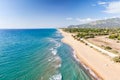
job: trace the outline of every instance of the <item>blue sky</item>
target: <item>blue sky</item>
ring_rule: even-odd
[[[120,0],[0,0],[0,28],[29,28],[54,27],[63,27],[74,24],[81,24],[93,21],[100,19],[102,19],[114,17],[119,17],[120,15]]]

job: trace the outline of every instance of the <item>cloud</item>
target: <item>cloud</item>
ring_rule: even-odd
[[[81,24],[92,22],[92,21],[96,21],[98,19],[86,18],[84,19],[78,18],[75,19]]]
[[[106,5],[108,3],[106,2],[101,2],[101,1],[97,3],[100,5]]]
[[[74,19],[70,17],[69,17],[65,19],[69,21],[72,20]]]
[[[115,14],[120,14],[120,1],[116,1],[114,2],[110,2],[107,6],[105,11],[103,12]]]
[[[105,9],[103,12],[111,14],[120,14],[120,0],[118,1],[106,2],[98,2],[98,4],[103,6]]]

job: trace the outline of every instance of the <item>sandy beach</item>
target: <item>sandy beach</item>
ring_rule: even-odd
[[[62,34],[64,38],[62,39],[62,43],[63,42],[69,45],[74,49],[75,53],[74,53],[81,62],[87,66],[94,72],[95,72],[97,76],[99,76],[100,79],[98,80],[120,80],[119,76],[120,72],[120,64],[116,63],[113,62],[110,58],[111,57],[106,56],[101,53],[97,51],[92,48],[91,48],[83,43],[74,39],[71,35],[70,33],[67,33],[63,31],[60,29],[59,30]]]

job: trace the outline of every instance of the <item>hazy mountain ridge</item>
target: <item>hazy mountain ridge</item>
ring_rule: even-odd
[[[99,20],[88,23],[79,25],[71,25],[67,27],[70,28],[81,28],[79,27],[84,28],[88,28],[86,27],[91,28],[91,27],[94,28],[107,28],[120,27],[120,18],[109,18],[111,19]]]

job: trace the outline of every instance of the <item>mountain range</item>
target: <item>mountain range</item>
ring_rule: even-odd
[[[120,29],[120,18],[109,18],[111,19],[98,20],[88,23],[84,24],[76,25],[71,25],[67,27],[69,28],[113,28],[117,27],[118,28],[119,27]]]

